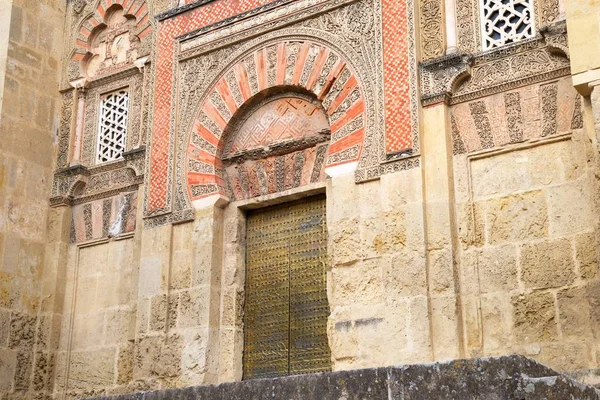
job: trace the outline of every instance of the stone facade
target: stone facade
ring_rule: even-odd
[[[482,0],[332,0],[264,1],[94,0],[47,1],[9,0],[0,5],[0,379],[0,398],[74,398],[240,381],[243,377],[246,252],[246,219],[249,211],[317,194],[326,196],[327,255],[326,286],[330,314],[326,322],[333,371],[514,354],[526,355],[558,370],[573,372],[600,368],[600,332],[597,127],[600,123],[599,66],[598,7],[593,0],[510,0],[525,3],[527,34],[495,38],[493,32],[482,32]],[[97,156],[108,147],[110,156]]]

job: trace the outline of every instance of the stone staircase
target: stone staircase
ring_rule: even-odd
[[[600,399],[600,391],[591,386],[587,386],[570,377],[559,373],[525,357],[515,356],[452,361],[443,363],[420,364],[401,366],[293,376],[280,378],[252,380],[214,385],[157,391],[117,396],[112,399],[119,400],[264,400],[270,399],[291,400],[406,400],[475,399],[496,400],[505,399],[528,400],[585,400]]]

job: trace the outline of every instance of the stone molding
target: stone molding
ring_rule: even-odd
[[[55,172],[50,201],[51,206],[74,205],[109,197],[120,193],[137,189],[144,179],[145,147],[141,147],[124,153],[122,160],[112,162],[89,168],[83,165],[77,165],[62,169]]]
[[[447,105],[456,104],[514,89],[519,87],[565,76],[570,73],[566,26],[564,20],[542,28],[541,33],[535,38],[484,52],[473,54],[455,54],[420,63],[421,79],[421,102],[423,107],[444,101]]]

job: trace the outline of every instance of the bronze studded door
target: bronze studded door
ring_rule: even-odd
[[[247,231],[245,325],[245,344],[243,366],[244,379],[261,378],[325,371],[330,371],[330,352],[327,339],[326,328],[329,311],[326,293],[327,237],[324,196],[317,196],[251,212],[247,219]]]

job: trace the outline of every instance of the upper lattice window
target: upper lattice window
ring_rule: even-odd
[[[533,12],[533,0],[481,0],[481,16],[483,43],[484,50],[490,49],[512,43],[522,39],[533,37],[535,34],[535,30]]]
[[[105,96],[101,103],[96,163],[102,163],[114,160],[120,158],[125,150],[128,120],[129,98],[129,92],[122,90]]]

